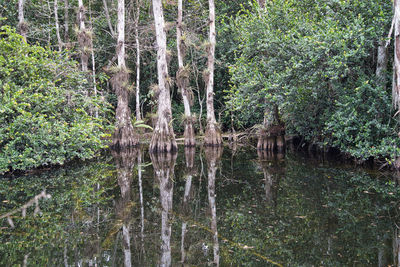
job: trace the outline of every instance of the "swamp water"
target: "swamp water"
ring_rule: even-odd
[[[93,161],[18,177],[0,179],[0,215],[21,206],[45,189],[52,199],[39,201],[40,213],[34,217],[35,205],[28,209],[24,218],[20,211],[12,216],[13,229],[5,218],[0,221],[0,266],[214,266],[394,266],[398,264],[400,241],[398,229],[400,214],[400,188],[391,174],[380,173],[295,154],[273,155],[245,149],[234,152],[227,148],[223,150],[198,148],[187,150],[181,148],[177,155],[150,155],[145,151],[134,150],[110,154]]]

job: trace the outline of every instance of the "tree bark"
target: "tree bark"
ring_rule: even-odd
[[[157,63],[158,85],[158,109],[157,114],[158,116],[150,145],[150,152],[166,152],[175,151],[177,148],[175,137],[171,123],[172,123],[172,118],[170,94],[168,79],[169,81],[168,72],[166,50],[166,36],[162,4],[162,0],[153,0],[153,8],[155,23],[157,46],[158,49],[157,54]]]
[[[113,28],[112,25],[109,13],[107,2],[107,0],[103,0],[103,4],[105,12],[107,23],[108,24],[111,35],[114,39],[115,36],[115,33]]]
[[[24,10],[25,0],[19,0],[18,3],[18,18],[19,22],[18,27],[20,35],[22,35],[25,41],[26,41],[27,37],[27,33],[28,27],[24,17]]]
[[[56,34],[58,43],[59,51],[61,52],[63,47],[63,43],[61,39],[60,30],[58,14],[58,0],[54,0],[54,12],[55,20]]]
[[[204,144],[207,146],[218,146],[222,145],[222,139],[220,130],[216,122],[214,108],[214,75],[215,53],[216,42],[215,19],[215,7],[214,0],[209,0],[209,23],[210,27],[209,32],[209,37],[208,58],[207,69],[204,74],[205,82],[207,85],[207,98],[206,102],[207,108],[207,123]]]
[[[64,38],[66,43],[69,43],[69,2],[68,0],[64,0]]]
[[[176,79],[178,87],[180,90],[182,95],[184,106],[184,125],[185,123],[184,136],[185,140],[184,142],[185,146],[196,146],[195,140],[193,124],[194,118],[192,118],[190,106],[193,99],[192,93],[188,87],[189,83],[189,72],[184,66],[185,51],[186,49],[184,40],[182,40],[182,19],[183,15],[182,0],[178,0],[178,8],[177,31],[177,43],[178,65],[179,69],[176,75]]]
[[[394,0],[394,64],[392,92],[392,98],[395,109],[399,109],[400,99],[400,0]]]
[[[258,3],[261,8],[264,8],[265,6],[265,0],[258,0]]]
[[[129,107],[129,92],[127,87],[129,78],[126,67],[125,56],[125,0],[118,0],[118,20],[117,27],[118,35],[116,51],[118,60],[118,70],[112,79],[112,85],[118,98],[116,114],[116,128],[114,133],[112,146],[118,149],[122,149],[128,147],[136,146],[139,144],[137,135],[135,134],[131,120],[131,111]]]
[[[378,79],[379,82],[386,87],[386,81],[385,77],[387,73],[386,74],[388,62],[388,50],[385,44],[387,42],[383,41],[380,41],[379,44],[377,52],[377,58],[376,75]]]
[[[78,9],[79,7],[78,13],[79,31],[78,36],[78,40],[80,47],[81,68],[83,72],[87,72],[88,70],[89,51],[91,46],[91,38],[87,31],[85,24],[85,8],[83,4],[83,0],[78,0]]]
[[[140,53],[141,53],[140,49],[139,34],[139,30],[140,8],[140,0],[136,0],[136,12],[135,27],[135,31],[136,51],[136,119],[137,121],[141,120],[140,103]]]

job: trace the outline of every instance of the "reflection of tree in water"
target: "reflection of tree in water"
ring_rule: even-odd
[[[132,265],[131,254],[130,232],[131,228],[131,223],[130,225],[132,210],[131,192],[132,190],[131,186],[132,182],[132,174],[135,163],[136,158],[138,151],[135,149],[126,149],[119,151],[112,151],[112,154],[116,163],[118,184],[120,188],[121,192],[121,198],[117,201],[116,206],[116,213],[117,219],[121,221],[122,225],[123,246],[124,258],[124,265],[127,267]]]
[[[264,183],[265,195],[267,203],[273,203],[275,207],[276,205],[277,192],[279,180],[285,172],[284,159],[284,154],[280,153],[274,153],[270,151],[257,150],[259,163],[264,175]]]
[[[171,223],[170,218],[172,209],[173,199],[173,182],[172,180],[174,172],[174,168],[177,155],[176,153],[159,153],[155,154],[151,153],[150,155],[154,170],[155,176],[159,185],[160,192],[161,212],[161,255],[160,266],[171,266],[171,247],[170,243],[171,239]]]
[[[182,206],[183,214],[185,217],[190,215],[190,209],[189,202],[191,198],[192,180],[193,177],[196,171],[194,167],[195,148],[193,147],[185,147],[186,172],[185,177],[186,182],[185,183],[185,189],[184,193]],[[187,230],[187,222],[183,220],[182,224],[181,239],[181,260],[182,264],[185,263],[186,256],[185,247],[185,238]]]
[[[219,245],[217,223],[216,205],[215,182],[217,168],[217,164],[222,156],[222,147],[206,147],[205,150],[206,158],[208,166],[208,195],[209,205],[211,213],[211,229],[213,236],[213,242],[214,264],[219,266],[219,259],[220,261],[219,252]]]

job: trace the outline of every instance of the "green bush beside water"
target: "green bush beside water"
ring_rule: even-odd
[[[70,59],[68,55],[56,52],[34,45],[29,45],[11,28],[4,26],[0,32],[0,173],[16,170],[24,170],[45,165],[62,164],[75,158],[86,159],[94,157],[97,151],[105,146],[103,139],[105,131],[106,123],[102,115],[97,118],[93,115],[95,110],[101,115],[109,112],[108,107],[97,98],[92,96],[87,97],[87,92],[91,90],[84,74],[78,70],[78,66],[76,62]]]

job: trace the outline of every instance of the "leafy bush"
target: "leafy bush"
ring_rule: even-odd
[[[92,114],[96,110],[102,115],[108,112],[108,107],[98,99],[88,96],[88,84],[84,74],[78,71],[77,64],[66,55],[33,45],[29,45],[11,28],[5,26],[0,29],[0,173],[16,170],[23,170],[44,165],[55,164],[60,164],[75,158],[87,159],[92,158],[99,149],[104,147],[103,138],[105,130],[105,120],[95,118]]]

